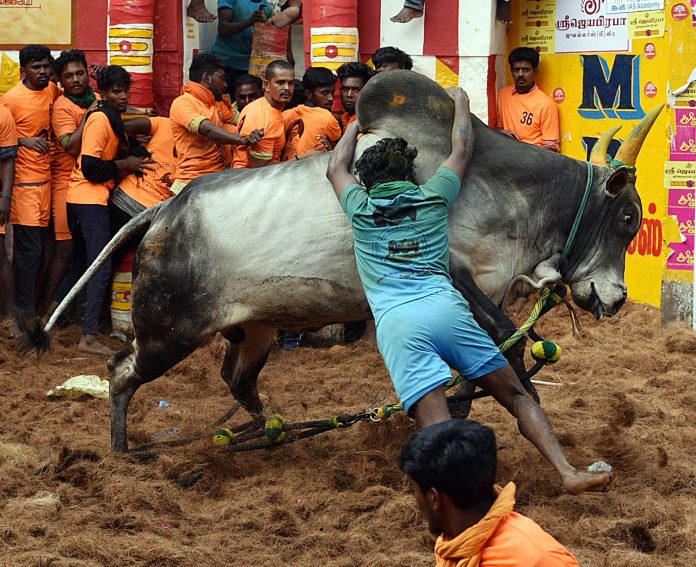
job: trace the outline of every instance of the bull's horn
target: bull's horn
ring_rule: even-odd
[[[593,165],[602,166],[607,166],[607,152],[614,135],[620,130],[622,126],[618,126],[603,133],[597,140],[592,149],[589,160]]]
[[[630,166],[635,166],[638,155],[643,144],[650,130],[665,105],[661,104],[647,114],[643,119],[633,130],[627,138],[623,142],[615,157],[616,160],[624,163]]]

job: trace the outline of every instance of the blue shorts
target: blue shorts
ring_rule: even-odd
[[[377,327],[377,342],[397,394],[406,412],[422,397],[451,379],[451,367],[467,379],[473,380],[506,366],[508,363],[488,334],[482,330],[471,314],[468,302],[455,290],[440,292],[394,307],[383,315]]]

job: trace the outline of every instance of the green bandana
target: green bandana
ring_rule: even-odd
[[[90,87],[86,94],[81,97],[77,97],[70,95],[66,93],[65,96],[70,100],[81,108],[88,108],[96,100],[96,96],[92,88]]]
[[[370,198],[375,199],[379,199],[392,198],[400,194],[417,187],[414,183],[402,180],[403,181],[395,181],[376,184],[370,189],[369,194]]]

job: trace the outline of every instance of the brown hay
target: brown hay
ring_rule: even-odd
[[[104,360],[75,352],[79,328],[57,331],[51,353],[39,359],[16,356],[11,342],[0,338],[0,515],[0,565],[70,567],[138,565],[164,567],[253,566],[404,567],[431,567],[433,540],[419,514],[406,480],[396,467],[399,448],[415,428],[402,414],[380,423],[361,424],[273,450],[233,455],[217,451],[207,439],[166,451],[148,465],[133,458],[109,455],[109,409],[107,400],[49,401],[44,392],[76,373],[106,375]],[[572,337],[568,317],[559,311],[542,319],[536,330],[563,346],[563,360],[539,374],[540,379],[562,382],[562,387],[538,387],[546,411],[571,462],[583,467],[601,458],[614,465],[614,479],[610,492],[572,497],[563,493],[553,470],[519,434],[514,421],[492,400],[475,401],[471,416],[495,427],[499,443],[499,481],[518,484],[518,510],[536,520],[574,552],[584,566],[633,567],[660,565],[691,567],[696,564],[696,480],[693,369],[696,365],[696,337],[689,330],[660,328],[658,311],[629,303],[617,317],[597,323],[582,313],[583,336]],[[291,421],[325,418],[395,399],[378,351],[368,343],[322,349],[274,350],[258,384],[269,406]],[[160,379],[141,388],[132,401],[129,425],[131,444],[149,443],[177,427],[182,436],[205,430],[232,405],[228,389],[219,377],[220,359],[205,347]],[[55,505],[36,505],[49,492]],[[158,408],[159,399],[171,402],[171,408]],[[248,419],[241,410],[234,423]]]

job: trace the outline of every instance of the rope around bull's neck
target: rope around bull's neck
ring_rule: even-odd
[[[559,272],[561,265],[567,258],[572,248],[583,216],[588,202],[593,182],[593,165],[589,162],[585,162],[587,170],[587,179],[583,196],[567,239],[558,264]]]

